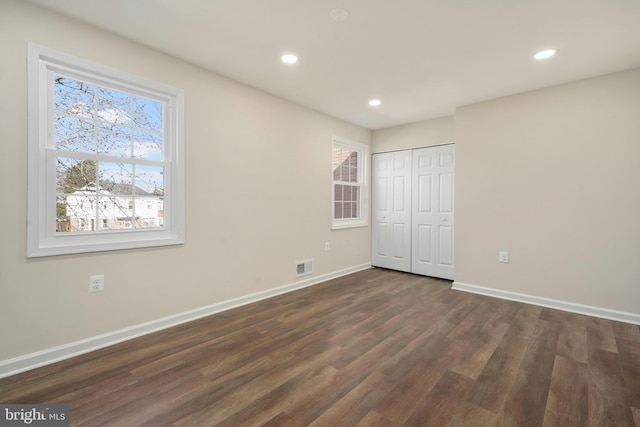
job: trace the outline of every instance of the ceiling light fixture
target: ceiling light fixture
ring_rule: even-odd
[[[381,101],[378,99],[371,99],[368,104],[373,107],[376,107],[381,105]]]
[[[534,58],[538,60],[546,59],[552,57],[557,52],[553,49],[547,49],[549,50],[544,50],[539,52],[534,55]]]
[[[330,16],[334,21],[339,22],[343,22],[349,17],[349,13],[346,9],[342,9],[338,8],[339,9],[334,9],[330,12]]]
[[[281,56],[282,63],[283,62],[287,64],[294,64],[298,61],[298,57],[296,55],[292,54],[285,54]]]

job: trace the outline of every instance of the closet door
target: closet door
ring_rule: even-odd
[[[372,157],[372,192],[372,265],[380,267],[411,272],[411,170],[412,156],[410,150],[395,152],[375,154]]]
[[[413,190],[412,195],[412,262],[411,269],[413,273],[449,279],[453,279],[454,266],[453,262],[454,250],[454,144],[446,145],[413,150],[412,173]]]

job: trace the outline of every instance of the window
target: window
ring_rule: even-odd
[[[366,199],[365,174],[366,166],[367,146],[340,138],[333,137],[332,164],[333,200],[332,229],[362,226],[367,226],[365,203]]]
[[[177,244],[184,243],[183,93],[174,89],[35,45],[29,44],[29,132],[28,257]]]

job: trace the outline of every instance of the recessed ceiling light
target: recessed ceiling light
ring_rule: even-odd
[[[338,22],[342,22],[344,21],[349,17],[349,13],[346,9],[342,9],[338,8],[339,9],[334,9],[330,12],[330,16],[334,21]]]
[[[547,49],[549,50],[544,50],[539,52],[534,55],[534,58],[538,60],[545,59],[552,57],[557,52],[553,49]]]
[[[282,63],[283,62],[287,64],[294,64],[298,61],[298,57],[296,55],[292,54],[285,54],[281,56]]]
[[[373,99],[368,102],[368,104],[371,106],[376,107],[381,105],[381,101],[378,99]]]

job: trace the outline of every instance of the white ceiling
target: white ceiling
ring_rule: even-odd
[[[484,100],[640,66],[640,0],[28,0],[34,3],[79,19],[291,101],[370,129],[376,129],[453,114],[456,107]],[[545,48],[556,48],[557,56],[543,62],[533,60],[533,54]],[[332,20],[329,13],[336,8],[347,9],[351,15],[344,23]],[[299,62],[294,66],[282,64],[279,57],[286,52],[298,54]],[[383,104],[375,109],[366,104],[370,98],[380,98]]]

